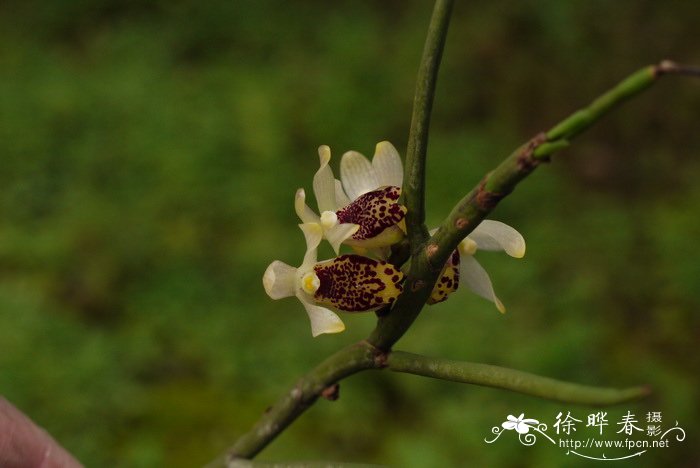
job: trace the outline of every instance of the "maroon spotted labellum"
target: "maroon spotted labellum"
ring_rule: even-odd
[[[457,249],[451,255],[432,291],[427,303],[432,305],[446,300],[449,295],[450,294],[458,289],[459,285],[460,275],[459,267],[460,263],[460,255]]]
[[[394,266],[384,261],[380,261],[358,255],[350,254],[341,256],[329,261],[318,263],[313,267],[320,283],[314,295],[314,299],[317,303],[333,307],[339,310],[354,312],[368,311],[393,303],[402,291],[402,282],[404,278],[404,274]]]
[[[390,245],[400,240],[404,235],[399,223],[403,221],[406,214],[406,208],[397,202],[401,194],[401,188],[394,186],[384,186],[372,191],[365,193],[348,205],[336,212],[339,223],[352,223],[360,226],[359,230],[345,243],[352,245],[366,247],[376,247]]]

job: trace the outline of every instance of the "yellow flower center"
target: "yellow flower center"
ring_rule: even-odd
[[[314,271],[310,271],[303,276],[301,281],[302,285],[301,286],[304,291],[309,294],[313,295],[318,289],[320,285],[320,281],[318,277]]]

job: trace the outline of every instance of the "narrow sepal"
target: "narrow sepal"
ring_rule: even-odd
[[[318,148],[319,156],[320,166],[313,179],[313,185],[314,193],[318,203],[319,213],[326,211],[334,211],[337,209],[335,197],[335,178],[329,164],[331,156],[330,148],[324,145]]]
[[[303,305],[309,317],[311,323],[312,335],[314,338],[321,334],[332,333],[338,333],[345,330],[345,326],[341,319],[335,313],[328,309],[314,304],[305,297],[303,293],[299,293],[297,296],[300,301]]]
[[[305,270],[310,268],[317,260],[317,249],[323,237],[323,230],[320,224],[316,223],[306,223],[298,225],[304,234],[307,248],[300,270]]]
[[[489,275],[481,265],[471,256],[461,256],[460,263],[460,279],[463,284],[476,294],[488,300],[493,302],[501,313],[505,313],[505,308],[502,303],[495,294]]]
[[[490,251],[504,251],[509,255],[516,258],[521,258],[525,255],[526,245],[524,238],[517,230],[506,224],[498,221],[490,220],[484,220],[467,236],[477,244],[478,249]]]
[[[319,223],[320,219],[306,203],[305,200],[305,190],[301,188],[296,191],[295,197],[295,210],[302,223]]]

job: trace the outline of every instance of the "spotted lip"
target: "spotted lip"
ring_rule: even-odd
[[[352,223],[361,226],[351,238],[355,241],[364,241],[377,237],[388,228],[395,226],[405,218],[406,208],[396,202],[401,194],[401,188],[394,186],[386,186],[363,194],[347,206],[336,212],[338,221],[342,223]]]
[[[320,285],[314,295],[316,302],[349,312],[358,312],[372,310],[394,302],[402,290],[403,273],[391,264],[358,255],[351,254],[341,256],[329,261],[317,264],[314,269],[320,281]]]
[[[430,297],[427,302],[430,305],[445,301],[450,294],[458,289],[459,285],[460,273],[459,271],[460,257],[459,251],[455,250],[451,255],[434,287]]]

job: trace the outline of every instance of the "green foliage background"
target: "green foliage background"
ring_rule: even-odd
[[[0,393],[27,412],[88,466],[194,466],[204,464],[253,424],[258,415],[300,374],[335,349],[366,336],[374,324],[373,314],[346,315],[347,333],[312,339],[304,310],[294,300],[270,301],[261,287],[261,273],[273,258],[297,265],[304,245],[291,204],[296,187],[310,188],[320,143],[332,146],[335,164],[348,148],[371,154],[377,141],[390,139],[404,154],[415,75],[430,12],[429,2],[380,1],[368,2],[174,1],[12,0],[0,6]],[[502,317],[491,304],[465,292],[425,311],[398,348],[433,355],[504,365],[582,383],[622,386],[649,382],[657,391],[652,399],[610,410],[611,436],[623,412],[663,411],[665,428],[677,421],[688,431],[687,441],[647,453],[634,464],[694,466],[698,463],[699,369],[699,237],[700,84],[670,77],[581,137],[574,145],[536,172],[493,215],[521,230],[529,244],[523,261],[486,253],[479,255],[509,311]],[[551,1],[458,3],[447,43],[435,106],[429,151],[427,201],[429,223],[434,226],[482,175],[521,142],[553,124],[637,68],[664,58],[700,64],[696,3],[684,1]],[[456,466],[574,466],[581,461],[541,442],[527,449],[508,434],[492,446],[482,441],[508,414],[524,413],[551,425],[560,410],[584,419],[593,408],[566,406],[494,390],[378,372],[356,376],[343,383],[340,401],[316,405],[260,456],[267,460],[329,459],[413,467]]]

